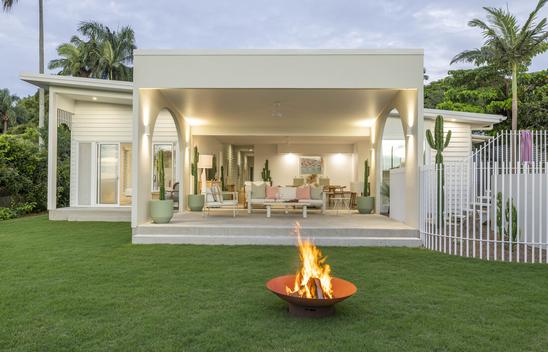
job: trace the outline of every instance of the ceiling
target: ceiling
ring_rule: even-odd
[[[224,144],[245,145],[270,144],[345,144],[353,144],[364,140],[364,136],[265,136],[233,135],[220,135],[215,137],[219,142]]]
[[[398,90],[384,89],[163,89],[162,94],[169,99],[193,126],[193,135],[242,135],[255,136],[266,135],[289,136],[360,136],[369,135],[369,128],[375,119],[397,94]]]

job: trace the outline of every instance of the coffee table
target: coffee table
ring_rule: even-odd
[[[292,206],[295,207],[301,207],[302,209],[302,216],[303,218],[307,218],[307,209],[311,204],[307,202],[281,201],[274,201],[270,202],[265,202],[264,204],[266,207],[267,212],[265,217],[270,218],[271,216],[271,212],[272,208],[277,209],[284,209],[286,214],[288,213],[288,207]]]

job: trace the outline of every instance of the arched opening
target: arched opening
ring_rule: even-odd
[[[385,121],[382,133],[380,156],[379,164],[380,170],[380,178],[379,182],[380,186],[380,213],[386,215],[390,214],[391,175],[393,170],[404,167],[405,165],[406,147],[405,134],[403,128],[403,123],[399,112],[394,108],[388,115]]]
[[[151,199],[159,199],[160,186],[158,170],[155,166],[159,157],[160,153],[164,156],[164,182],[166,194],[166,199],[173,199],[175,208],[180,209],[180,195],[182,188],[182,168],[180,155],[181,151],[180,131],[178,125],[175,115],[167,108],[163,108],[159,112],[154,122],[153,128],[151,131],[151,145],[150,143],[151,153],[150,164],[151,172],[150,185]]]

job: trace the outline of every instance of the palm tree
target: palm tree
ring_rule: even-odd
[[[487,14],[487,23],[479,19],[474,19],[467,24],[471,27],[481,28],[485,41],[482,48],[463,51],[452,59],[451,64],[458,62],[471,62],[478,66],[487,65],[491,66],[505,74],[511,73],[512,85],[512,129],[517,130],[518,113],[517,78],[519,72],[525,71],[530,64],[533,57],[546,51],[548,47],[546,25],[548,19],[544,18],[537,22],[537,15],[548,0],[539,0],[538,4],[521,28],[517,22],[516,17],[507,10],[487,7],[483,7]]]
[[[42,74],[44,73],[44,21],[43,0],[38,0],[39,10],[39,73]],[[39,88],[39,128],[44,128],[45,103],[45,92],[43,88]],[[5,12],[9,11],[18,0],[1,0],[3,9]],[[41,136],[39,139],[39,145],[44,145]]]
[[[3,127],[2,132],[3,134],[7,133],[8,123],[13,122],[16,118],[16,109],[15,104],[18,99],[18,97],[14,95],[11,95],[8,89],[0,89],[0,118],[2,122]]]
[[[108,27],[96,22],[82,22],[78,30],[84,35],[89,37],[88,45],[90,54],[90,61],[93,65],[92,72],[92,77],[115,80],[132,80],[132,69],[130,66],[133,62],[133,50],[136,48],[134,31],[130,27],[126,26],[122,27],[119,31],[113,31]]]
[[[78,77],[90,77],[91,73],[88,63],[88,55],[89,57],[88,47],[84,41],[77,36],[73,36],[70,42],[62,44],[57,47],[57,53],[62,58],[51,60],[48,65],[48,69],[62,69],[57,73],[60,75],[68,75]]]

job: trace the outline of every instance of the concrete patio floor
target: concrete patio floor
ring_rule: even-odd
[[[412,228],[402,223],[380,215],[361,215],[354,211],[339,212],[329,209],[324,215],[317,211],[311,210],[307,218],[303,220],[301,210],[291,211],[287,214],[282,211],[273,212],[271,218],[266,218],[266,212],[263,208],[255,210],[249,215],[245,209],[240,209],[237,217],[232,217],[232,210],[212,210],[209,215],[191,212],[177,213],[169,224],[158,224],[148,223],[135,228],[133,234],[133,243],[142,244],[162,243],[169,244],[183,244],[264,245],[294,245],[296,237],[293,230],[296,222],[301,223],[303,236],[310,237],[317,245],[332,246],[396,246],[417,247],[421,245],[417,229]]]

